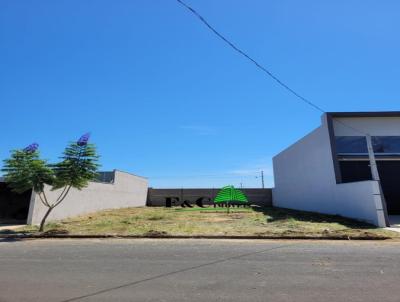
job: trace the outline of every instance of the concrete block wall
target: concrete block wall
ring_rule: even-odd
[[[188,188],[180,189],[177,188],[173,189],[163,189],[149,188],[148,195],[147,206],[166,206],[166,198],[171,198],[172,206],[180,206],[186,199],[190,204],[195,205],[197,200],[200,198],[203,198],[203,205],[209,205],[213,204],[213,200],[220,189],[206,188],[192,189]],[[241,189],[246,195],[251,203],[256,205],[263,206],[272,206],[272,189],[245,188]]]
[[[145,206],[147,197],[148,180],[145,178],[117,170],[114,170],[114,181],[110,183],[92,182],[85,188],[81,190],[71,189],[67,197],[60,205],[56,207],[50,215],[47,221],[53,221],[106,209],[111,209],[129,207]],[[34,192],[31,199],[27,223],[30,224],[39,224],[47,209],[41,202],[37,195]],[[52,191],[46,186],[45,191],[49,200],[55,200],[60,193],[60,190]]]

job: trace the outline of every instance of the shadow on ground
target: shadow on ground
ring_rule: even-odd
[[[0,244],[5,243],[13,243],[23,241],[28,239],[22,238],[18,238],[12,237],[14,238],[0,238]]]
[[[20,231],[16,229],[11,229],[3,228],[5,229],[0,229],[0,235],[10,235],[21,234],[21,231]],[[22,233],[27,234],[32,234],[36,232],[32,230],[33,231],[25,231]]]
[[[273,222],[294,220],[298,221],[316,223],[337,223],[351,229],[379,229],[374,225],[363,222],[347,218],[337,215],[333,215],[321,214],[313,212],[300,211],[283,208],[273,207],[252,207],[255,211],[263,213],[265,215],[267,222]]]

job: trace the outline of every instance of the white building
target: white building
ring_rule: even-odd
[[[390,215],[400,215],[400,112],[357,112],[355,113],[327,113],[323,115],[321,125],[310,133],[277,155],[273,159],[275,186],[273,193],[273,205],[280,207],[330,214],[335,214],[368,222],[383,227],[389,225]],[[368,153],[366,135],[370,135],[379,173],[380,181],[372,180],[370,163]]]

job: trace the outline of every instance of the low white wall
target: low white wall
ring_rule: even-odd
[[[357,182],[344,184],[336,184],[330,141],[326,118],[324,115],[321,126],[273,158],[275,186],[273,190],[273,206],[337,215],[365,221],[376,225],[383,226],[384,221],[379,213],[379,199],[376,203],[377,186],[376,182],[372,181]]]
[[[377,181],[371,181],[366,181],[347,183],[337,184],[335,187],[333,199],[336,206],[336,211],[330,212],[332,213],[336,212],[342,216],[362,220],[378,226],[385,227],[385,219],[379,189],[379,185]]]
[[[127,173],[115,170],[114,183],[105,183],[91,182],[88,187],[81,190],[71,189],[68,195],[63,202],[52,211],[47,221],[53,221],[88,213],[94,212],[105,209],[145,206],[147,197],[148,183],[147,179]],[[27,224],[39,224],[47,209],[41,202],[38,196],[33,195],[30,206]],[[51,191],[49,187],[45,187],[45,191],[49,201],[53,201],[60,195],[60,190],[55,191]]]

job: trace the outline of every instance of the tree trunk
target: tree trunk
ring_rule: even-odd
[[[50,213],[53,209],[52,207],[49,207],[46,213],[42,219],[41,223],[40,224],[39,232],[43,232],[44,231],[44,227],[46,220]]]

